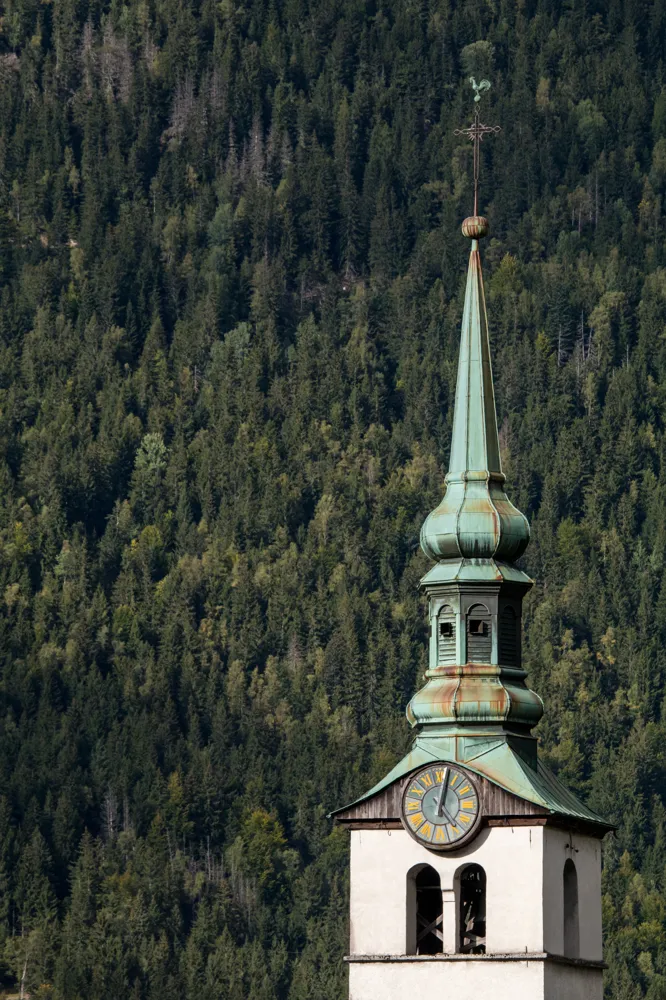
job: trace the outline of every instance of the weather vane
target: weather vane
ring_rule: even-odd
[[[472,142],[474,149],[473,161],[474,167],[474,217],[478,216],[478,191],[479,163],[480,159],[479,152],[480,143],[485,135],[500,132],[502,128],[498,125],[490,126],[483,124],[480,120],[479,103],[483,92],[489,90],[491,85],[486,78],[477,83],[474,77],[470,77],[469,81],[475,93],[475,113],[472,125],[464,129],[456,129],[454,134],[467,136]]]

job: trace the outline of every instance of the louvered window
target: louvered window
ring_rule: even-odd
[[[520,666],[520,651],[519,620],[513,608],[505,607],[501,613],[499,625],[499,662],[508,666]]]
[[[469,610],[467,618],[467,662],[490,662],[492,647],[491,620],[487,607],[481,605],[477,605]]]
[[[438,642],[438,664],[443,665],[456,664],[456,631],[455,614],[450,607],[444,606],[439,613],[438,618],[437,636]]]

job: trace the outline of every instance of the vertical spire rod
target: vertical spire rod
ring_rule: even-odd
[[[501,129],[500,125],[489,126],[482,123],[480,119],[479,104],[481,97],[481,93],[490,89],[490,81],[483,79],[478,85],[474,77],[470,77],[470,83],[475,92],[474,100],[476,104],[473,124],[467,128],[454,130],[454,135],[464,135],[472,141],[473,145],[474,207],[474,217],[478,217],[478,193],[480,158],[480,144],[485,134],[497,134]]]

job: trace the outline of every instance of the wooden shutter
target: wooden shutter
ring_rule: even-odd
[[[513,608],[505,607],[501,613],[499,625],[499,658],[500,664],[505,664],[509,666],[520,666],[520,651],[519,620]]]
[[[476,605],[467,612],[467,662],[483,662],[487,663],[491,662],[492,643],[491,618],[487,608],[482,605]]]
[[[456,663],[456,625],[455,614],[450,606],[445,606],[439,611],[437,622],[438,665],[450,665]]]

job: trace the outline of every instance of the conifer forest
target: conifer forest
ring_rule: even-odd
[[[472,146],[455,132],[474,116],[470,73],[493,80],[483,113],[503,130],[482,144],[481,207],[492,229],[482,248],[503,461],[509,496],[531,521],[533,538],[521,565],[537,582],[526,602],[523,660],[547,710],[538,730],[542,757],[576,793],[619,828],[605,839],[603,898],[608,1000],[666,1000],[666,4],[650,0],[1,0],[0,19],[0,993],[61,1000],[345,1000],[349,837],[327,817],[389,771],[411,742],[404,709],[425,670],[427,620],[417,582],[430,565],[417,544],[422,520],[441,498],[447,466],[468,245],[459,224],[472,210]]]

